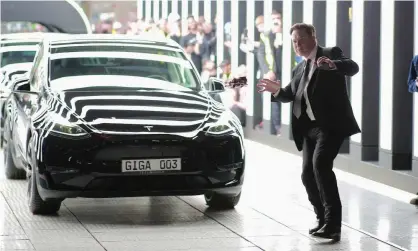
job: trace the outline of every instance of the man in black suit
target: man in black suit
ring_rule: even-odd
[[[345,76],[354,76],[359,70],[358,64],[344,56],[342,50],[338,47],[325,48],[317,45],[314,25],[300,23],[292,26],[290,33],[292,37],[293,47],[296,53],[305,59],[293,69],[291,83],[282,89],[280,81],[272,81],[265,78],[258,83],[259,92],[267,91],[272,93],[272,102],[292,102],[292,129],[294,140],[298,150],[303,152],[303,162],[302,181],[305,187],[310,201],[317,216],[317,225],[308,232],[315,236],[339,241],[341,236],[342,207],[339,195],[336,177],[332,169],[334,160],[345,138],[360,132],[359,127],[354,116],[347,92]]]

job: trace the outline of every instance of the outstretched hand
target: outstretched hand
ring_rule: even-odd
[[[281,84],[279,80],[277,81],[275,81],[267,79],[261,79],[257,85],[259,94],[260,93],[262,93],[266,91],[274,94],[275,93],[280,90],[281,86]]]

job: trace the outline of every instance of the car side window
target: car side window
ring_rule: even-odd
[[[33,91],[39,90],[39,85],[42,79],[40,78],[43,77],[42,71],[43,73],[43,68],[41,64],[44,52],[43,45],[41,44],[35,57],[34,62],[30,76],[30,86]]]

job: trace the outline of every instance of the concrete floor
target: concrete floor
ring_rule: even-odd
[[[389,197],[390,190],[374,192],[363,187],[372,187],[363,181],[347,182],[348,174],[337,172],[343,205],[344,223],[341,243],[333,244],[326,240],[311,238],[307,232],[315,218],[300,178],[301,161],[299,157],[253,142],[247,141],[247,167],[246,178],[241,201],[235,210],[220,212],[208,210],[202,196],[184,197],[129,198],[113,199],[71,199],[65,200],[58,216],[34,216],[28,211],[26,200],[26,181],[9,181],[5,179],[1,169],[0,188],[0,250],[81,250],[86,251],[107,250],[128,251],[180,250],[253,251],[257,250],[302,251],[352,250],[361,251],[418,250],[418,224],[417,209],[406,202],[410,195],[399,192],[395,199]]]

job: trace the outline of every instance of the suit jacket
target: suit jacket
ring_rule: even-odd
[[[320,127],[334,132],[344,137],[348,137],[361,131],[357,123],[352,109],[347,90],[345,76],[354,76],[359,70],[358,65],[350,59],[344,56],[342,50],[338,47],[325,48],[318,46],[316,59],[324,55],[332,60],[338,69],[332,70],[315,69],[310,81],[308,89],[308,95],[311,107],[317,123]],[[294,100],[303,72],[306,61],[304,60],[297,65],[292,71],[292,79],[289,85],[281,89],[277,97],[272,96],[272,102],[291,102]],[[303,143],[302,124],[293,114],[291,120],[293,137],[298,150],[301,151]]]

